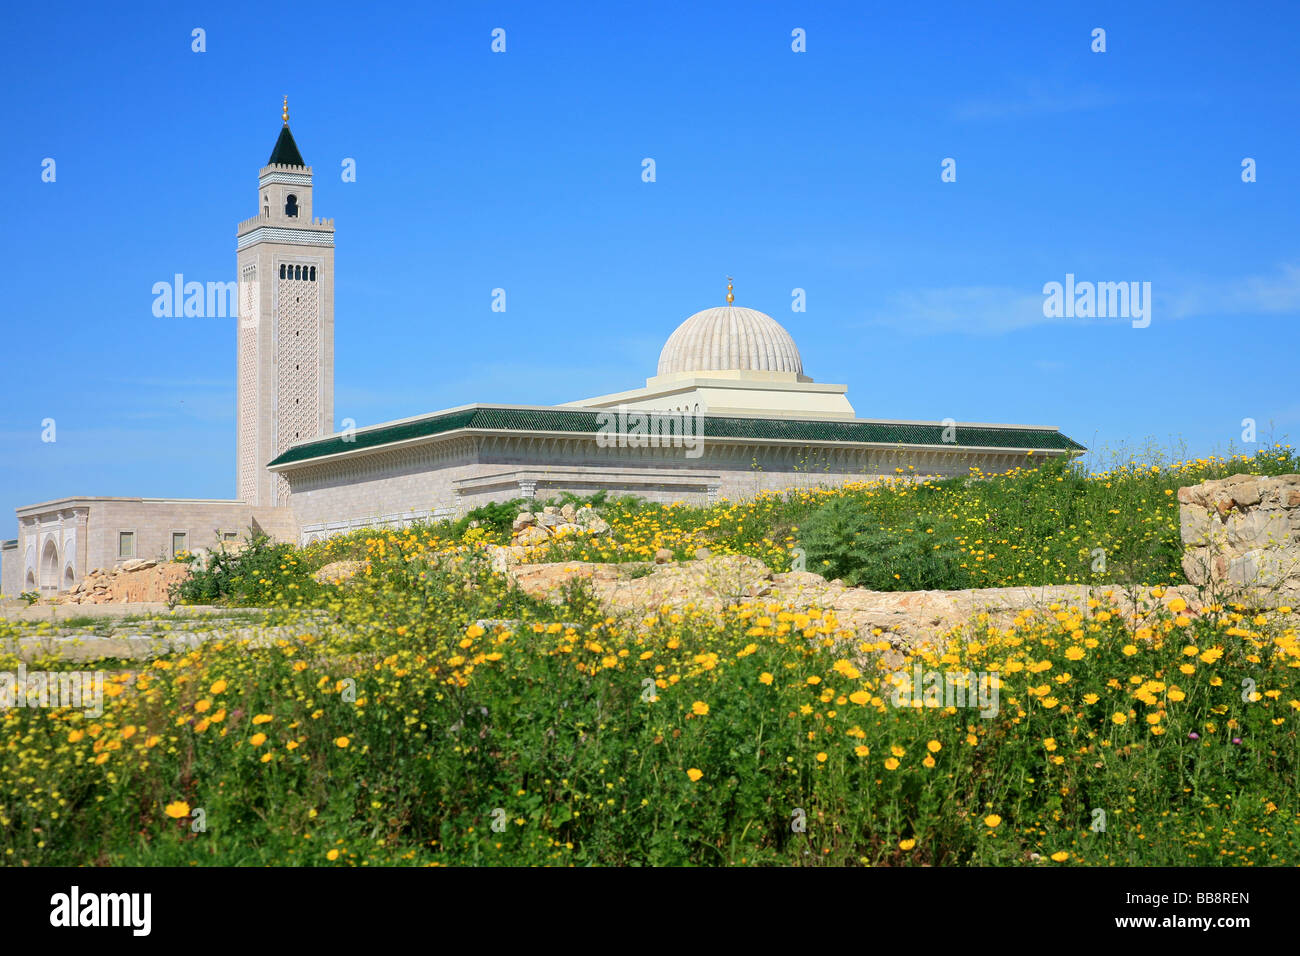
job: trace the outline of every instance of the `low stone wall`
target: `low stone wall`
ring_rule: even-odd
[[[1188,581],[1194,585],[1217,587],[1226,591],[1254,587],[1300,595],[1300,474],[1269,477],[1237,475],[1178,489],[1182,541],[1185,549],[1182,564]]]
[[[164,602],[169,601],[171,588],[186,579],[191,573],[188,565],[147,559],[132,559],[124,562],[111,570],[94,569],[67,593],[56,596],[53,600],[60,604],[89,605]]]

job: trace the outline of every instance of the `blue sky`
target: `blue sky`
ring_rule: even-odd
[[[293,4],[277,14],[262,4],[20,5],[9,9],[0,59],[4,289],[4,401],[0,403],[0,537],[16,533],[12,507],[73,494],[226,497],[234,496],[235,319],[155,319],[151,286],[178,273],[203,282],[234,279],[236,222],[256,214],[256,178],[279,132],[281,96],[289,94],[292,132],[316,175],[314,212],[336,223],[336,416],[364,425],[475,401],[550,404],[642,385],[670,332],[691,313],[723,302],[726,274],[735,276],[737,303],[770,313],[790,330],[814,379],[845,384],[860,417],[1051,424],[1094,448],[1154,442],[1202,455],[1241,443],[1242,418],[1256,419],[1261,439],[1300,435],[1296,318],[1300,311],[1300,7],[1276,2],[1238,9],[1210,3],[786,4],[751,3],[562,4]],[[1120,319],[1044,319],[1042,285],[1070,273],[1080,280],[1151,282],[1154,298],[1149,328]],[[506,29],[506,54],[491,53],[491,30]],[[956,159],[957,182],[940,182],[942,159]],[[507,289],[507,312],[490,311],[495,287]],[[1256,160],[1258,182],[1241,182],[1244,157]],[[792,289],[806,289],[807,312],[791,311]],[[1106,29],[1106,53],[1091,52],[1093,28]],[[191,52],[193,28],[206,30],[206,53]],[[793,29],[806,30],[807,53],[791,51]],[[356,159],[357,182],[341,181],[343,159]],[[656,160],[656,182],[641,181],[643,158]],[[56,182],[40,180],[45,157],[56,159]],[[44,418],[56,420],[57,441],[41,442]]]

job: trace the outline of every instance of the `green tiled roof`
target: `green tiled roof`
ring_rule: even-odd
[[[279,165],[306,166],[287,124],[282,128],[267,165]]]
[[[514,432],[556,432],[593,435],[599,431],[601,410],[474,407],[355,432],[349,442],[335,436],[293,446],[269,464],[275,466],[441,434],[462,428]],[[943,424],[901,423],[820,420],[814,421],[705,416],[702,437],[802,441],[814,443],[843,442],[901,445],[942,445]],[[1084,451],[1084,447],[1057,431],[1006,427],[956,427],[956,446],[1063,452]]]

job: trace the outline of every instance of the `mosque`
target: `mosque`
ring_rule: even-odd
[[[237,540],[251,528],[283,540],[306,543],[362,527],[391,527],[455,517],[485,502],[605,491],[659,501],[698,504],[752,496],[764,490],[837,484],[883,474],[962,475],[974,467],[991,474],[1021,464],[1028,455],[1055,457],[1081,454],[1084,448],[1052,427],[858,418],[843,385],[818,383],[807,374],[790,332],[764,312],[736,306],[730,279],[724,304],[697,312],[672,330],[644,387],[552,406],[470,404],[362,428],[335,431],[333,363],[334,222],[313,217],[313,175],[290,132],[286,97],[282,127],[268,162],[258,173],[257,213],[236,228],[236,274],[238,279],[236,485],[233,499],[175,499],[75,496],[18,507],[19,538],[0,543],[0,593],[10,597],[29,590],[49,595],[72,588],[90,571],[140,559],[161,559]]]

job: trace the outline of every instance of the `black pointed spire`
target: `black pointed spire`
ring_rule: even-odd
[[[288,165],[305,167],[306,164],[289,129],[288,118],[287,96],[284,97],[283,120],[284,124],[267,165]]]

